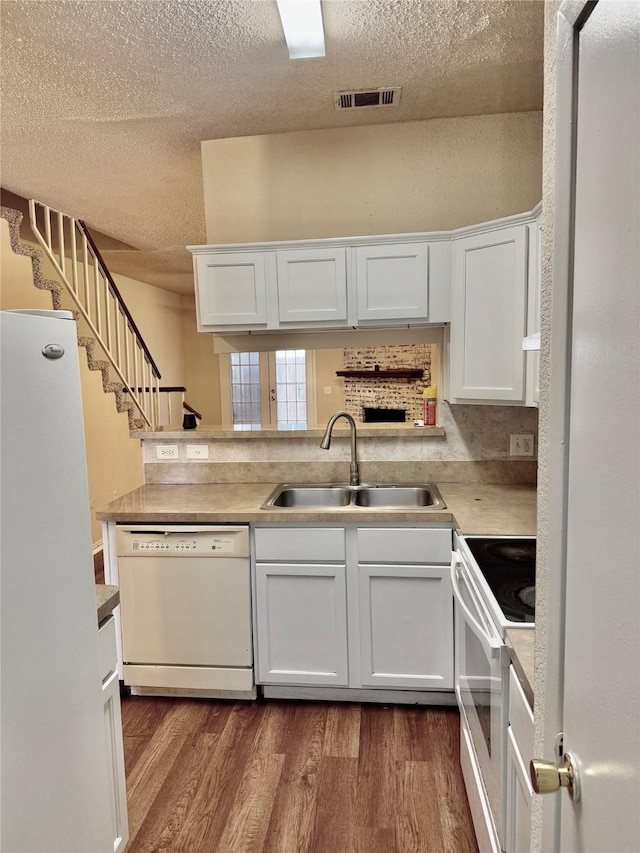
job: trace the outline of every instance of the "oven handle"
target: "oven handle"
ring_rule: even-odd
[[[501,640],[491,636],[487,632],[473,615],[464,601],[460,589],[458,575],[458,567],[461,561],[454,555],[451,566],[451,580],[454,597],[457,603],[464,615],[467,623],[479,639],[489,648],[491,657],[495,658],[500,656],[503,644]]]

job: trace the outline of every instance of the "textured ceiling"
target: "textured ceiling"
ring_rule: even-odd
[[[543,3],[538,0],[429,0],[322,0],[327,56],[322,59],[289,61],[275,2],[263,0],[2,0],[2,70],[1,183],[4,188],[84,219],[88,225],[132,247],[110,248],[105,255],[113,270],[185,292],[191,290],[191,260],[184,246],[206,242],[199,142],[208,139],[409,120],[542,109]],[[332,103],[334,90],[401,85],[401,102],[398,108],[337,113]]]

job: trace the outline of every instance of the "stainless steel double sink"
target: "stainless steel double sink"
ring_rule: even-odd
[[[286,509],[303,510],[354,508],[383,509],[397,510],[404,509],[432,511],[447,508],[436,485],[432,483],[363,484],[355,486],[339,484],[280,484],[271,493],[261,508],[268,510]]]

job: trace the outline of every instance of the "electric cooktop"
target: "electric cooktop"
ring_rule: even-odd
[[[531,623],[535,622],[535,583],[536,541],[535,537],[521,538],[479,537],[465,537],[465,540],[492,592],[507,619],[514,622]]]

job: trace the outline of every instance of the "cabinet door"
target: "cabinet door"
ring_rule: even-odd
[[[123,742],[118,674],[115,670],[103,684],[104,723],[109,763],[109,779],[111,818],[114,853],[120,853],[124,850],[128,837],[127,809]]]
[[[518,225],[454,240],[452,254],[451,381],[451,399],[462,401],[524,402],[524,358],[522,340],[526,333],[527,225]]]
[[[307,565],[256,563],[257,682],[266,684],[325,685],[348,686],[348,677],[346,595],[346,578],[345,565],[313,564]]]
[[[540,336],[541,325],[540,320],[541,259],[542,236],[541,227],[541,217],[538,217],[535,223],[529,226],[529,265],[528,280],[527,337]],[[540,353],[539,349],[526,351],[526,403],[530,406],[538,406],[540,397],[539,382],[539,369]]]
[[[316,324],[345,326],[347,322],[346,250],[342,248],[320,248],[301,250],[281,250],[277,252],[277,280],[279,323],[298,323],[308,327]]]
[[[229,253],[194,255],[194,264],[199,330],[206,330],[238,326],[266,327],[267,321],[266,278],[267,254],[258,252]]]
[[[403,325],[410,321],[429,321],[429,247],[427,243],[400,243],[391,245],[357,247],[356,252],[356,282],[357,304],[356,317],[358,324],[374,321],[383,321],[388,325],[388,321],[394,320]]]
[[[453,689],[453,604],[448,567],[364,565],[358,567],[361,675],[361,684],[368,687],[433,688]]]
[[[506,853],[529,853],[530,847],[531,817],[531,801],[533,792],[530,783],[528,774],[517,746],[511,725],[507,733],[506,809],[506,828],[505,849]]]

